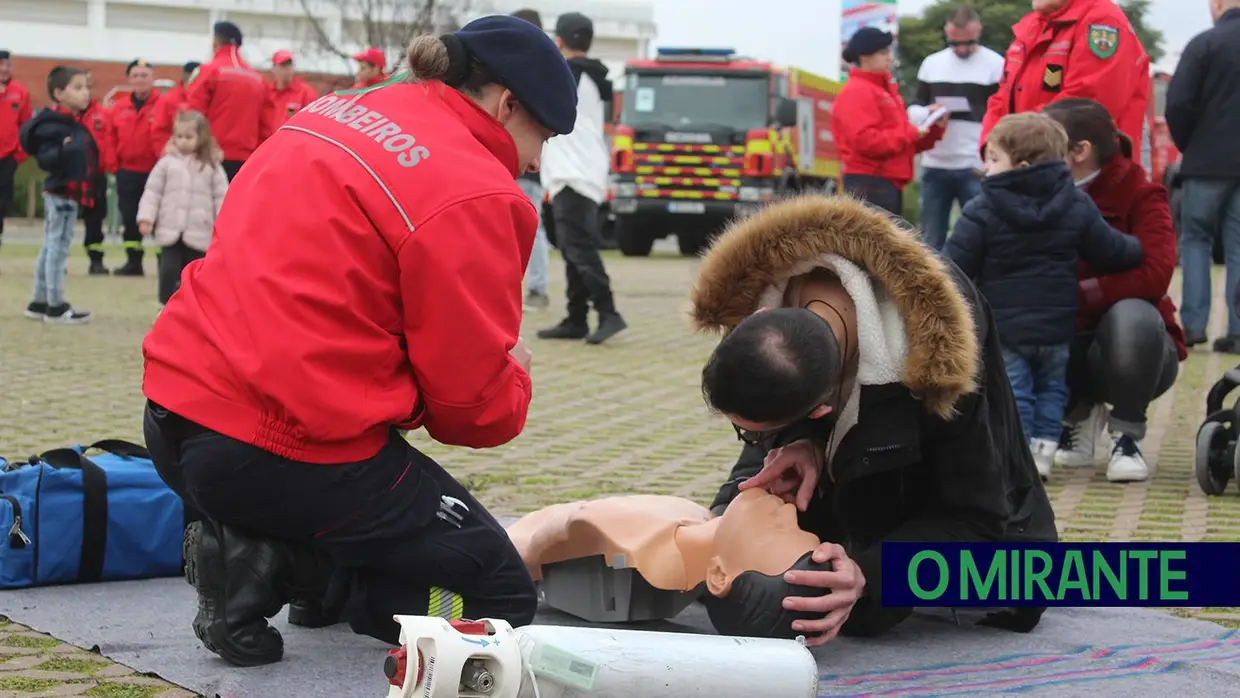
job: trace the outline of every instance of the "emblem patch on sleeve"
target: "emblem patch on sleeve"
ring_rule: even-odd
[[[1089,25],[1089,32],[1088,41],[1091,52],[1100,59],[1107,59],[1111,57],[1117,52],[1119,41],[1119,31],[1116,27],[1100,24]]]
[[[1059,91],[1062,87],[1064,72],[1064,67],[1060,65],[1048,64],[1045,69],[1043,79],[1043,89],[1049,91]]]

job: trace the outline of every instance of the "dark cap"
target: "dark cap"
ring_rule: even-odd
[[[465,51],[471,56],[485,66],[497,82],[508,88],[541,125],[560,135],[571,133],[576,119],[577,83],[559,49],[542,29],[525,20],[510,16],[494,15],[472,21],[449,37],[456,37]],[[449,55],[453,56],[453,48],[449,42]]]
[[[594,29],[592,21],[583,14],[575,12],[558,15],[555,28],[555,34],[567,42],[581,41],[587,44],[591,42],[594,36]]]
[[[9,50],[0,50],[0,60],[11,60],[11,54]]]
[[[182,68],[183,73],[192,73],[200,67],[200,63],[195,61],[191,61],[184,64]]]
[[[153,66],[147,61],[143,59],[136,59],[127,64],[125,73],[127,77],[135,67],[153,68]]]
[[[861,57],[876,54],[892,45],[894,38],[892,34],[874,27],[863,27],[853,34],[849,40],[842,54],[842,59],[849,63],[856,64]]]
[[[235,46],[241,46],[243,37],[240,29],[236,24],[226,21],[215,22],[213,29],[214,36],[222,39]]]

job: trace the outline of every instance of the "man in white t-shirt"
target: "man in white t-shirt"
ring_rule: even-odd
[[[573,132],[548,140],[542,152],[540,171],[542,186],[550,195],[557,242],[565,261],[567,284],[567,317],[557,325],[537,332],[539,338],[581,340],[591,344],[601,344],[626,328],[626,323],[616,310],[608,276],[599,253],[599,209],[607,195],[610,151],[604,131],[605,114],[613,95],[607,67],[598,60],[586,57],[595,36],[591,20],[578,12],[559,15],[556,23],[555,38],[578,84],[577,116]],[[598,327],[591,333],[588,320],[591,305],[599,316]]]
[[[1002,76],[1004,56],[981,45],[982,24],[976,11],[970,6],[960,6],[952,12],[944,29],[948,47],[929,56],[920,65],[915,106],[937,104],[950,109],[950,118],[945,135],[933,148],[922,155],[923,174],[920,193],[920,221],[925,243],[934,249],[941,249],[946,239],[953,202],[962,206],[980,192],[980,140],[982,120],[986,112],[988,99],[997,89]]]

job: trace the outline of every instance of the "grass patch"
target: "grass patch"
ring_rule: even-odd
[[[59,658],[50,660],[39,665],[35,669],[47,671],[81,673],[82,674],[90,674],[103,668],[107,664],[100,661],[63,658]]]
[[[32,693],[46,691],[63,685],[63,682],[59,681],[44,679],[34,679],[17,676],[2,676],[0,679],[0,691],[4,691],[27,692]]]
[[[87,691],[85,695],[97,698],[151,698],[165,691],[167,687],[122,683],[104,683]]]
[[[12,635],[3,639],[0,643],[6,646],[13,647],[35,649],[48,649],[61,643],[55,639],[46,637],[33,637],[21,635]]]

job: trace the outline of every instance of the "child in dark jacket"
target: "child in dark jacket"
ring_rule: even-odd
[[[33,297],[25,312],[27,318],[58,324],[80,324],[89,321],[90,313],[74,309],[64,298],[64,283],[67,258],[72,240],[79,207],[94,205],[93,183],[99,171],[99,153],[97,145],[80,118],[91,101],[84,71],[65,66],[57,66],[48,73],[47,88],[54,105],[38,113],[21,128],[19,136],[22,149],[35,158],[40,168],[47,173],[44,186],[44,241],[36,261]]]
[[[986,146],[986,175],[981,194],[965,206],[944,251],[975,282],[993,310],[1004,355],[1005,366],[1040,475],[1048,478],[1060,435],[1067,398],[1066,376],[1070,345],[1075,329],[1079,261],[1083,260],[1108,274],[1138,267],[1143,251],[1137,238],[1116,231],[1107,224],[1089,196],[1077,188],[1065,159],[1069,140],[1064,128],[1052,119],[1036,112],[1005,116],[990,133]]]

